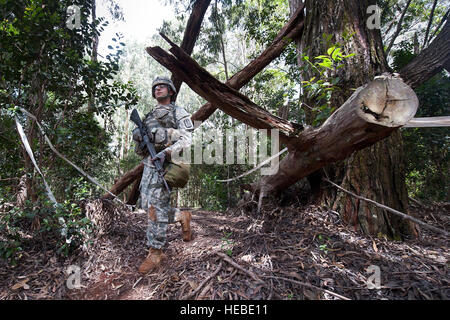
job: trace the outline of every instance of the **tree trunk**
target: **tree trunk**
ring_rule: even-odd
[[[115,195],[118,195],[124,190],[132,183],[136,180],[141,178],[143,173],[144,165],[145,164],[141,163],[133,169],[129,171],[116,183],[114,185],[110,190],[111,193]],[[107,193],[102,196],[103,199],[113,199],[112,194]]]
[[[196,0],[193,6],[192,11],[188,20],[181,45],[181,48],[189,55],[191,55],[197,39],[200,32],[201,25],[205,14],[210,4],[211,0]],[[177,78],[172,76],[172,80],[177,92],[179,92],[182,82],[181,80]]]
[[[351,93],[352,88],[360,86],[370,80],[375,76],[387,71],[388,66],[384,55],[380,32],[376,29],[369,30],[366,26],[367,16],[366,12],[368,5],[374,5],[376,1],[346,0],[327,0],[317,1],[307,0],[305,5],[307,9],[304,30],[299,50],[311,59],[327,52],[327,45],[323,40],[323,33],[332,35],[332,44],[340,43],[345,54],[357,53],[347,60],[344,68],[339,69],[333,76],[341,79],[339,85],[340,91],[334,93],[332,100],[332,105],[340,105]],[[406,187],[404,179],[404,170],[400,132],[394,132],[392,136],[364,150],[355,153],[343,163],[334,164],[324,169],[342,187],[403,212],[408,211],[408,205]],[[366,233],[374,235],[387,235],[394,238],[399,234],[411,234],[413,230],[397,219],[383,210],[368,203],[363,203],[347,194],[338,192],[333,188],[329,188],[319,197],[334,209],[342,214],[343,220]],[[320,184],[322,172],[317,172],[308,178],[314,190]],[[303,78],[309,79],[313,74],[304,73]],[[308,119],[312,121],[315,116],[313,113]]]
[[[400,132],[396,131],[389,138],[379,142],[369,148],[353,154],[345,163],[345,173],[341,185],[345,189],[388,206],[402,212],[408,212],[408,197],[405,182],[405,173],[402,138]],[[391,214],[380,208],[342,192],[338,192],[332,204],[333,210],[341,213],[343,220],[367,234],[378,236],[386,236],[400,240],[403,235],[412,234],[414,230],[410,222]]]
[[[94,33],[93,41],[92,44],[91,61],[93,62],[97,62],[98,60],[98,53],[99,37],[97,33]],[[92,90],[89,94],[88,105],[88,109],[90,112],[94,112],[95,104],[95,88],[90,89]],[[96,24],[95,26],[96,14],[96,0],[91,0],[91,13],[92,23],[95,27],[96,30],[97,28]]]

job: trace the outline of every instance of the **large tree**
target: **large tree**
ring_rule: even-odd
[[[13,110],[17,107],[24,108],[34,115],[35,120],[17,112],[24,126],[28,142],[33,150],[39,167],[44,171],[57,169],[66,166],[48,149],[35,121],[42,123],[46,133],[55,144],[58,149],[73,159],[72,153],[78,157],[78,164],[85,169],[91,170],[105,161],[104,157],[107,153],[108,138],[94,118],[95,114],[111,114],[120,99],[128,105],[133,104],[136,100],[131,87],[114,81],[114,77],[117,72],[121,46],[106,56],[106,61],[98,61],[96,57],[96,38],[106,23],[103,18],[91,18],[95,2],[90,0],[76,1],[43,1],[39,0],[25,1],[3,1],[0,10],[0,48],[1,52],[0,75],[0,119],[5,133],[15,133],[10,138],[18,141],[13,122],[9,120],[12,114],[5,111],[7,109]],[[21,173],[24,187],[19,194],[21,200],[27,199],[36,201],[40,193],[33,164],[25,148],[15,144],[21,152],[23,165],[15,162],[16,173]],[[78,25],[75,10],[73,20],[68,9],[73,4],[80,8]],[[70,174],[59,172],[55,172],[54,178],[71,179]],[[65,194],[66,190],[62,184],[61,195]],[[89,104],[90,109],[83,108]]]
[[[289,155],[280,162],[280,169],[277,174],[265,177],[253,185],[253,190],[259,192],[262,198],[269,194],[277,193],[321,168],[352,155],[345,165],[337,165],[333,171],[326,167],[328,174],[352,190],[400,210],[408,211],[401,156],[398,152],[400,141],[397,129],[408,121],[414,114],[417,107],[417,99],[413,91],[397,77],[386,76],[372,81],[375,77],[389,70],[385,58],[379,29],[367,27],[368,5],[374,5],[375,1],[324,1],[306,1],[306,18],[297,20],[303,31],[297,39],[300,53],[312,58],[325,53],[332,56],[334,51],[329,51],[329,43],[338,43],[341,51],[356,54],[346,60],[343,68],[328,71],[327,77],[340,79],[333,84],[337,89],[327,103],[337,109],[320,127],[302,130],[298,125],[272,115],[235,90],[239,88],[229,83],[223,84],[217,81],[167,38],[171,46],[170,54],[158,47],[146,48],[149,54],[213,105],[236,119],[256,128],[279,128],[281,141],[289,147]],[[388,216],[385,212],[375,210],[357,201],[340,194],[331,201],[341,212],[345,220],[366,232],[378,235],[383,234],[394,237],[413,232],[411,226]],[[405,81],[414,88],[440,70],[449,61],[448,22],[442,31],[421,55],[422,63],[428,63],[429,68],[420,74],[420,80],[410,67],[419,62],[415,60],[400,72]],[[389,136],[392,137],[360,153],[351,154]],[[290,1],[293,13],[301,5],[300,1]],[[309,75],[306,69],[302,77],[307,80]],[[332,35],[321,42],[324,34]],[[352,94],[351,88],[359,87],[357,91]]]
[[[375,27],[370,30],[367,26],[369,16],[366,11],[370,5],[375,5],[376,1],[354,1],[350,0],[334,1],[317,1],[307,0],[305,29],[299,45],[300,53],[312,58],[325,54],[331,45],[340,44],[344,52],[356,54],[344,61],[344,67],[335,70],[330,69],[328,77],[339,78],[338,89],[333,92],[331,106],[340,106],[351,94],[351,89],[365,84],[376,76],[389,71],[384,53],[380,30]],[[387,138],[366,149],[354,153],[345,162],[327,166],[324,170],[344,188],[367,197],[403,212],[408,210],[407,192],[404,177],[404,171],[400,133],[397,131]],[[413,233],[410,227],[401,220],[381,209],[352,197],[333,188],[322,194],[333,209],[341,213],[343,220],[366,233],[375,235],[383,234],[392,237],[399,233],[406,234]],[[320,170],[308,178],[313,186],[319,185],[324,172]],[[302,76],[306,80],[316,75],[312,68],[304,69]],[[291,5],[297,5],[298,1],[291,0]],[[313,105],[318,104],[316,100],[308,103]],[[308,120],[313,122],[314,115]],[[330,39],[325,35],[331,35]]]
[[[304,33],[298,46],[300,53],[312,58],[325,54],[329,48],[329,43],[339,43],[345,52],[356,54],[344,62],[344,67],[336,70],[331,69],[327,77],[338,78],[338,90],[334,91],[331,100],[332,106],[339,106],[351,95],[351,89],[362,85],[381,73],[391,71],[387,64],[380,31],[374,22],[376,1],[319,1],[305,0],[306,16]],[[368,148],[352,154],[345,162],[331,165],[310,176],[309,179],[313,186],[318,186],[325,171],[346,189],[365,196],[403,212],[408,212],[408,199],[405,181],[405,167],[403,155],[401,132],[396,131],[390,137],[379,142]],[[404,235],[415,233],[412,226],[404,220],[370,204],[359,200],[346,193],[339,192],[334,188],[329,189],[321,194],[331,207],[342,214],[344,220],[367,233],[374,235],[388,235],[389,237],[400,238]],[[430,78],[430,72],[437,72],[442,69],[442,63],[449,59],[448,50],[439,51],[435,50],[435,54],[429,55],[427,60],[415,61],[415,68],[411,65],[402,72],[402,76],[413,88],[418,85],[412,80],[422,76],[421,82]],[[395,39],[402,27],[402,21],[410,4],[409,0],[403,8],[396,31],[390,40],[387,51],[391,48]],[[316,75],[311,69],[305,68],[302,75],[305,81]],[[291,6],[295,8],[302,2],[298,0],[290,0]],[[440,67],[430,67],[433,63],[440,64]],[[312,123],[314,114],[309,119]]]

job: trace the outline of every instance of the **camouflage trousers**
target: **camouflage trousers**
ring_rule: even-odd
[[[170,207],[170,195],[156,169],[147,157],[144,161],[144,169],[140,186],[140,206],[148,213],[147,241],[147,245],[156,249],[160,249],[166,244],[166,235],[169,222],[170,223],[175,223],[175,214],[179,212],[179,209]]]

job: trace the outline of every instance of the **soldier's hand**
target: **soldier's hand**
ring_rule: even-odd
[[[141,142],[143,139],[141,134],[139,128],[135,128],[132,133],[133,135],[133,140],[139,142]]]
[[[150,160],[153,162],[157,160],[159,160],[161,165],[163,165],[166,158],[166,154],[164,150],[155,155],[155,157]]]

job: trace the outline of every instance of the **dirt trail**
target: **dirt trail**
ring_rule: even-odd
[[[448,272],[449,251],[447,238],[423,230],[419,238],[403,242],[391,241],[364,236],[343,225],[335,213],[314,206],[277,208],[265,214],[265,220],[254,218],[240,211],[226,213],[202,211],[193,211],[192,228],[195,236],[191,242],[183,242],[181,238],[181,228],[178,224],[170,225],[168,232],[168,243],[164,251],[167,258],[157,270],[143,277],[136,270],[146,255],[145,235],[146,215],[137,212],[125,214],[108,234],[95,238],[91,246],[75,257],[64,259],[53,256],[37,259],[32,254],[24,260],[25,264],[15,268],[5,267],[0,273],[3,278],[0,289],[0,299],[161,299],[165,300],[180,299],[351,299],[450,299],[450,280]],[[68,275],[64,273],[69,265],[79,265],[81,273],[81,289],[67,289]],[[448,211],[439,216],[434,211],[433,218],[426,214],[422,218],[442,228],[448,226]],[[368,289],[368,282],[377,286],[377,281],[368,281],[375,271],[367,272],[369,265],[380,270],[380,289]],[[16,284],[28,278],[25,288]]]

